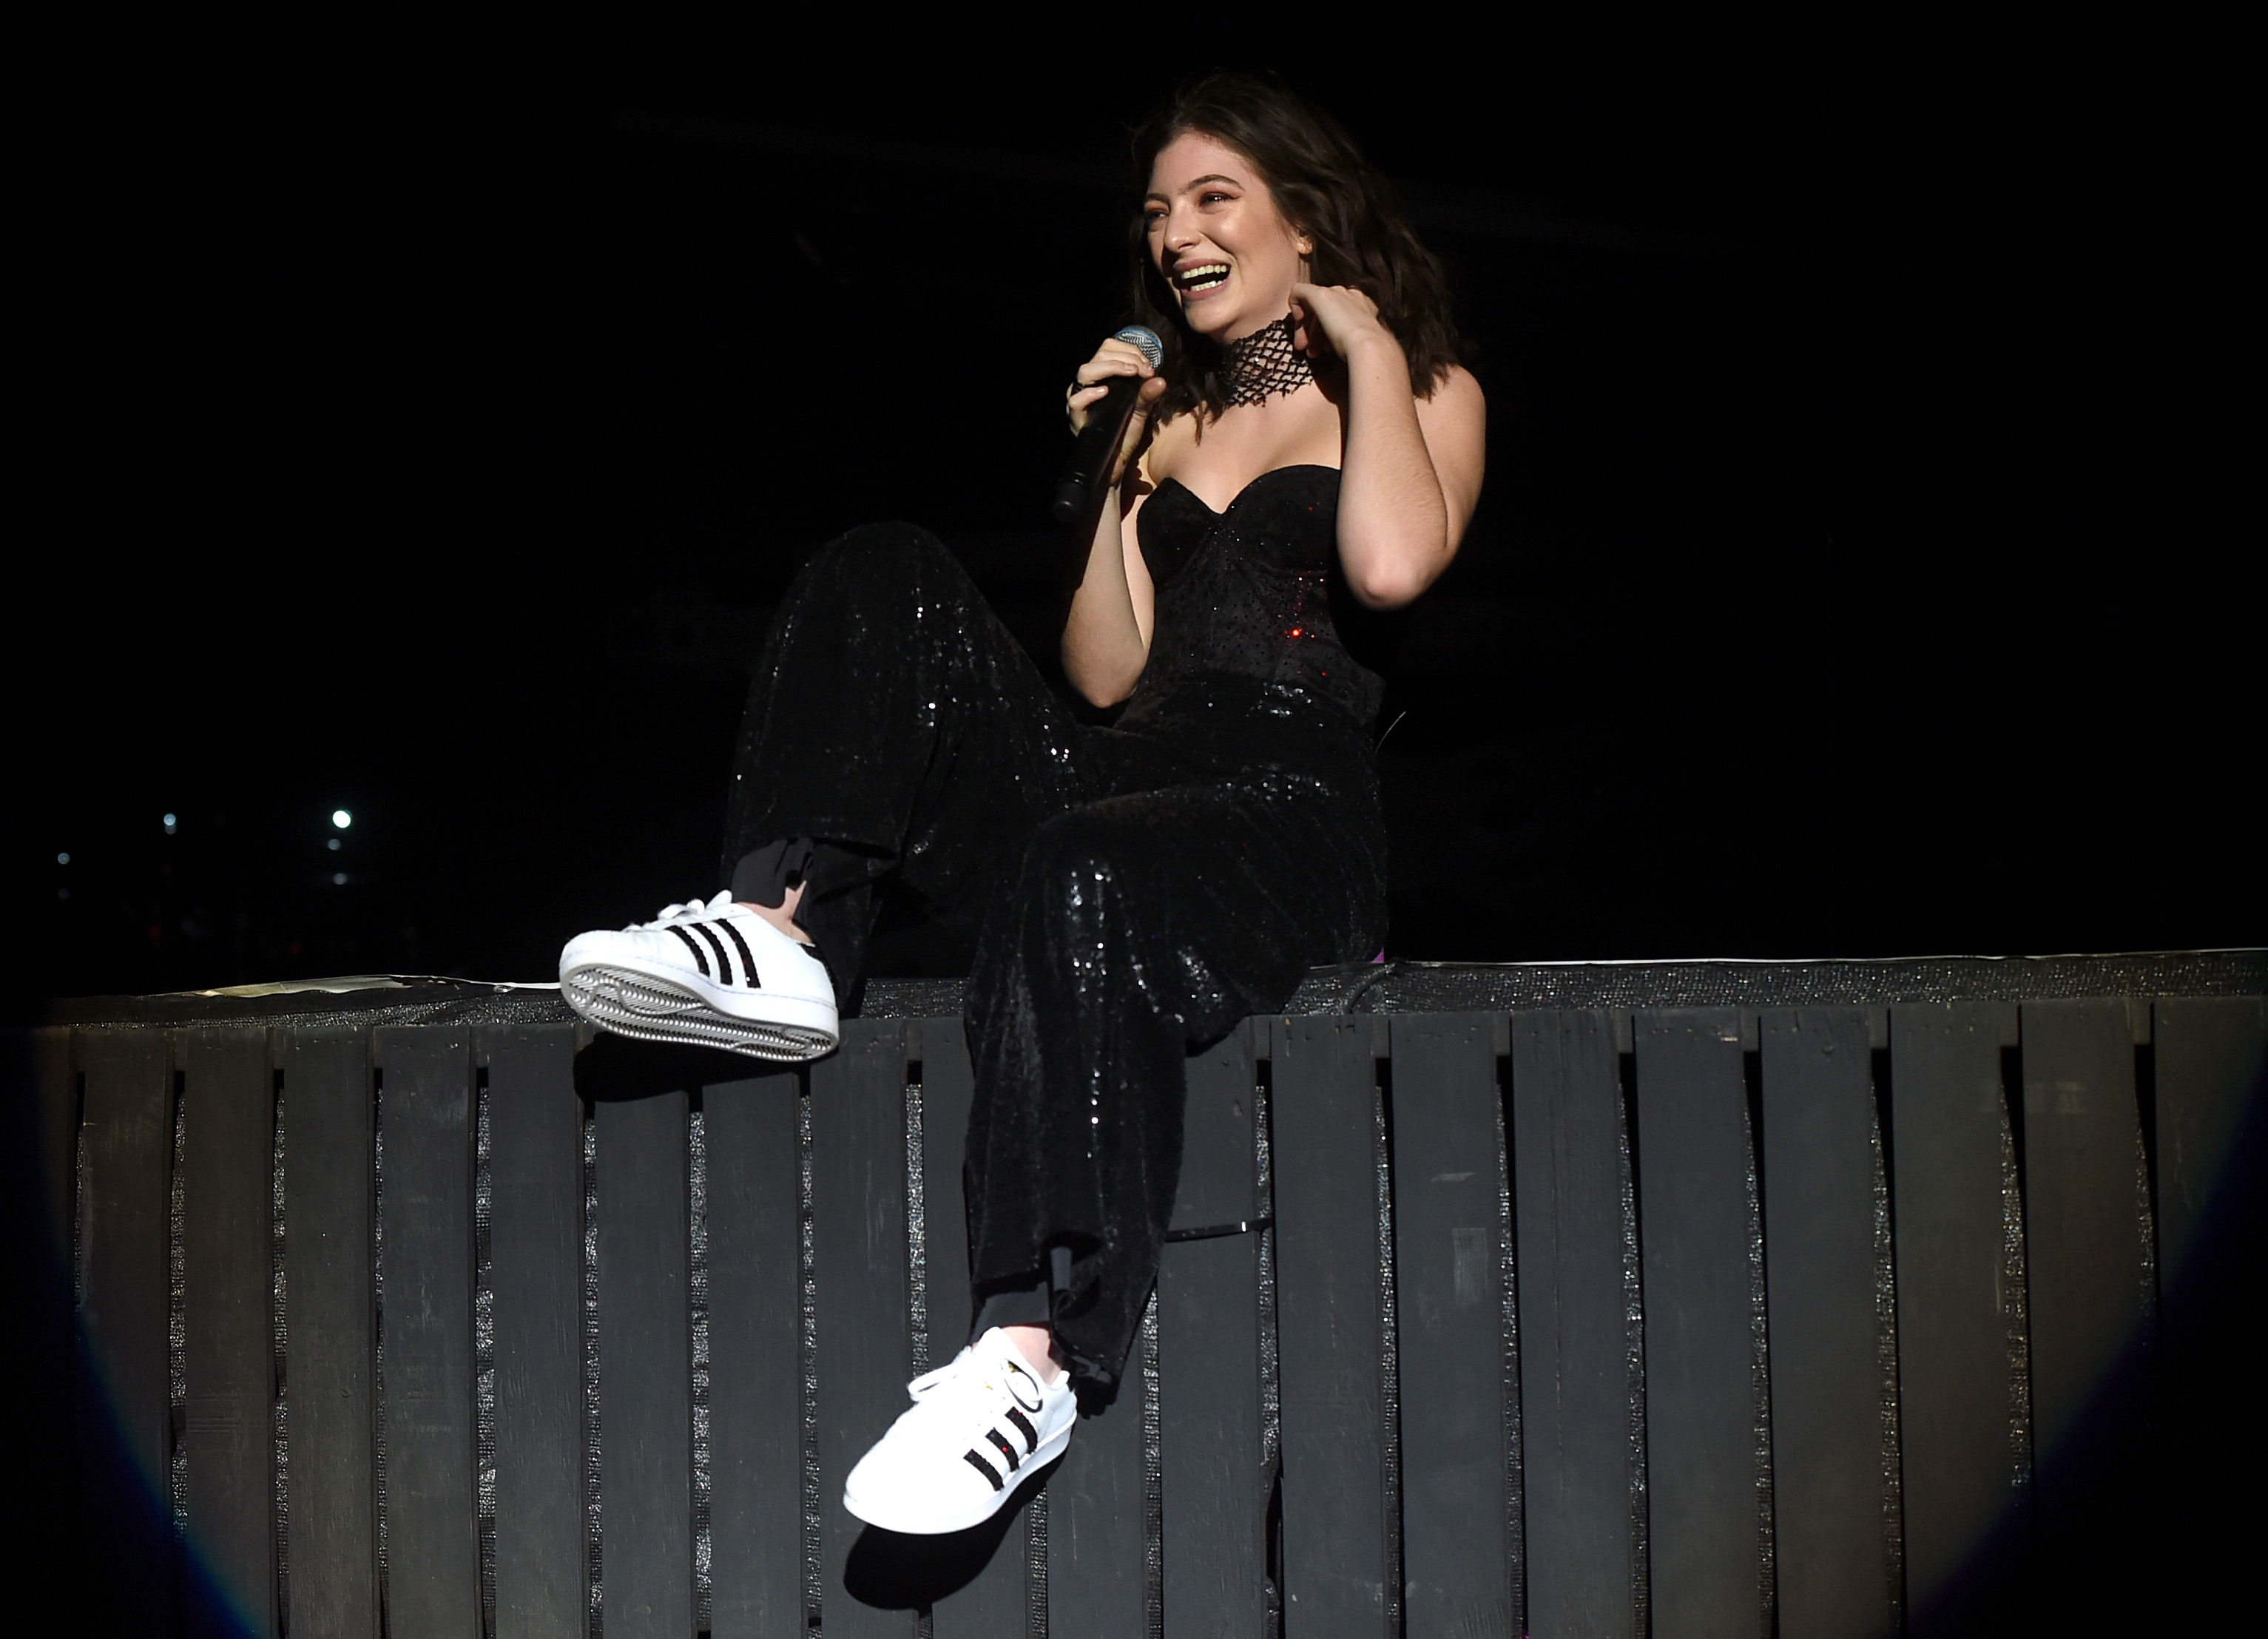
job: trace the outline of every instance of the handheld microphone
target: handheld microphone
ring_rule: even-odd
[[[1067,467],[1055,491],[1051,514],[1059,524],[1076,524],[1108,483],[1111,465],[1139,395],[1144,378],[1134,376],[1112,377],[1105,399],[1089,408],[1085,427],[1078,436]],[[1156,334],[1144,326],[1130,326],[1118,331],[1115,338],[1138,347],[1154,371],[1162,364],[1163,346]]]

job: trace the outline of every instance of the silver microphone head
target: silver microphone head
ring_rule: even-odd
[[[1145,327],[1132,324],[1116,332],[1115,339],[1130,343],[1140,350],[1153,370],[1161,366],[1163,356],[1162,341],[1153,331]]]

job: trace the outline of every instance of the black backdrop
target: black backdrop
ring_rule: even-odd
[[[1491,411],[1488,491],[1459,563],[1396,629],[1384,757],[1395,843],[1392,952],[1467,959],[2049,951],[2257,944],[2268,930],[2251,786],[2259,746],[2257,527],[2237,504],[2257,416],[2228,401],[2257,359],[2238,298],[2236,116],[2215,40],[1896,30],[1688,35],[1507,26],[1486,41],[1407,16],[1348,26],[1228,7],[1079,32],[843,23],[632,37],[79,37],[38,52],[18,240],[27,267],[8,671],[16,785],[5,818],[11,1011],[40,996],[384,969],[547,979],[563,937],[709,889],[743,655],[799,562],[855,521],[912,517],[943,533],[1044,661],[1057,543],[1044,526],[1064,374],[1119,316],[1124,131],[1177,75],[1212,62],[1278,70],[1355,127],[1453,268]],[[886,970],[947,971],[960,958],[899,905],[876,952]]]

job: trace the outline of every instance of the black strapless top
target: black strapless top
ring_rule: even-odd
[[[1138,520],[1138,543],[1156,590],[1155,625],[1145,672],[1130,710],[1184,683],[1211,678],[1258,681],[1277,694],[1297,689],[1350,715],[1366,733],[1374,726],[1384,684],[1378,675],[1355,660],[1343,642],[1333,606],[1346,610],[1349,598],[1338,564],[1336,524],[1340,474],[1337,468],[1307,464],[1275,469],[1254,480],[1219,514],[1176,480],[1167,480],[1147,498]]]

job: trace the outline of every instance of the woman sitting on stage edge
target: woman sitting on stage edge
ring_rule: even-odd
[[[1418,597],[1454,557],[1482,485],[1484,402],[1457,356],[1440,267],[1395,213],[1381,180],[1337,125],[1270,82],[1219,74],[1186,88],[1137,138],[1147,186],[1132,259],[1137,314],[1165,341],[1162,366],[1113,339],[1078,368],[1066,408],[1076,430],[1116,376],[1140,377],[1139,401],[1093,534],[1061,642],[1066,675],[1090,702],[1123,708],[1111,727],[1087,727],[1053,694],[940,543],[910,525],[865,526],[821,552],[787,594],[768,641],[740,733],[718,895],[627,930],[580,935],[562,953],[563,989],[584,1017],[619,1033],[796,1060],[830,1051],[871,931],[878,878],[891,871],[979,930],[964,1012],[976,1081],[965,1173],[975,1315],[968,1348],[910,1386],[914,1402],[848,1476],[845,1508],[875,1526],[929,1534],[974,1526],[1008,1500],[1019,1470],[1052,1461],[1071,1437],[1075,1379],[1107,1393],[1121,1373],[1155,1278],[1181,1164],[1185,1056],[1286,1003],[1308,966],[1366,959],[1383,941],[1386,844],[1373,741],[1381,685],[1340,639],[1345,600],[1389,609]]]

